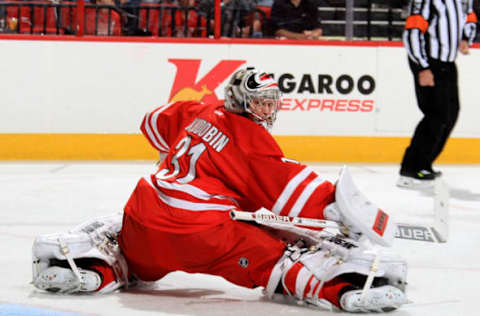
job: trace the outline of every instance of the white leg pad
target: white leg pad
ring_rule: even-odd
[[[32,270],[33,284],[42,290],[44,284],[49,284],[43,281],[41,276],[49,276],[49,271],[64,271],[62,270],[49,270],[52,259],[64,260],[68,261],[72,271],[78,282],[81,281],[82,273],[75,263],[75,259],[88,258],[95,258],[100,259],[112,267],[116,276],[116,286],[108,288],[114,290],[123,285],[127,286],[128,282],[127,278],[128,272],[127,264],[118,246],[116,237],[121,228],[123,213],[117,213],[112,215],[97,218],[84,223],[65,233],[61,233],[42,235],[35,238],[32,250]],[[70,276],[64,273],[63,276],[69,276],[60,278],[57,280],[70,280]],[[106,292],[106,287],[102,291]]]

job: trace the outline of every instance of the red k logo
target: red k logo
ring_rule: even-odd
[[[169,102],[172,102],[182,100],[188,100],[203,101],[209,103],[217,103],[219,100],[214,91],[224,81],[240,66],[246,62],[245,60],[222,60],[205,75],[197,81],[197,76],[201,61],[200,59],[169,59],[168,61],[172,63],[176,66],[177,70],[176,76],[169,97]]]

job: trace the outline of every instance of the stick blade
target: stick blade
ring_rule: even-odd
[[[441,235],[435,227],[416,225],[415,224],[397,223],[397,228],[395,234],[395,238],[411,240],[427,242],[436,243],[442,243],[447,242]]]
[[[440,239],[443,242],[447,242],[449,235],[449,190],[447,185],[441,178],[435,179],[434,192],[434,214],[435,218],[434,225],[435,229],[438,234]]]

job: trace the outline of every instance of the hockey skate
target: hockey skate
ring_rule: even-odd
[[[393,310],[408,302],[405,292],[407,273],[407,265],[406,261],[393,252],[385,249],[380,256],[372,251],[372,245],[358,245],[348,242],[339,242],[336,236],[331,239],[326,239],[315,246],[311,246],[307,249],[298,244],[288,246],[283,256],[273,268],[265,290],[267,297],[276,301],[296,304],[323,309],[332,310],[335,303],[326,299],[321,293],[321,289],[330,281],[336,278],[349,284],[337,292],[341,309],[348,312],[379,312]]]
[[[396,185],[401,188],[414,189],[425,189],[432,188],[434,185],[435,178],[442,174],[438,172],[425,170],[422,170],[417,172],[412,172],[400,171],[400,176],[397,181]]]
[[[365,296],[362,298],[363,290],[352,290],[345,293],[341,296],[340,301],[341,308],[345,311],[350,312],[388,312],[396,309],[407,302],[404,292],[397,288],[389,285],[385,285],[380,287],[369,289]]]
[[[120,230],[122,222],[122,212],[107,216],[99,217],[84,223],[65,233],[42,235],[35,238],[32,250],[32,284],[39,289],[55,292],[67,293],[86,292],[107,293],[112,292],[123,286],[128,286],[128,266],[118,246],[116,236]],[[105,271],[111,271],[112,276],[110,281],[110,273],[106,279],[102,269],[90,269],[91,264],[108,267]],[[107,283],[102,284],[103,280]]]
[[[96,272],[79,268],[78,270],[80,277],[79,279],[71,269],[56,266],[52,266],[40,272],[36,279],[32,282],[37,288],[51,292],[60,293],[89,292],[94,292],[99,288],[102,282],[100,275]]]

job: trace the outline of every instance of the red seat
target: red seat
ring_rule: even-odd
[[[121,17],[119,13],[112,9],[106,8],[99,9],[97,10],[96,7],[85,7],[84,20],[85,20],[84,27],[84,35],[101,35],[105,36],[110,35],[121,35]],[[77,7],[62,7],[61,12],[61,23],[62,27],[73,32],[77,24]],[[109,28],[109,11],[110,13],[110,31]],[[66,4],[73,2],[62,2]],[[97,13],[98,11],[98,20],[97,17]]]
[[[61,7],[60,12],[59,19],[61,23],[62,29],[66,30],[67,32],[72,34],[75,33],[76,23],[77,19],[76,18],[76,3],[74,2],[62,2],[62,4],[66,4],[64,5],[70,4],[74,6],[67,6]]]
[[[198,15],[196,11],[192,9],[188,10],[182,9],[176,9],[174,17],[175,29],[175,33],[172,33],[172,16],[169,11],[169,14],[165,14],[162,20],[162,36],[175,37],[207,37],[206,26],[206,21],[205,17]],[[187,10],[188,12],[188,20],[186,20],[187,16]],[[187,28],[185,33],[185,25]]]
[[[264,12],[267,19],[269,19],[271,14],[271,7],[267,6],[258,6],[255,8]]]
[[[149,7],[147,8],[139,8],[139,19],[138,28],[144,30],[149,31],[152,35],[157,36],[159,35],[160,22],[165,14],[170,14],[169,10],[162,6],[157,4],[147,3],[141,3],[140,6],[143,7]]]
[[[187,37],[197,37],[199,36],[206,37],[206,21],[204,17],[201,17],[192,9],[188,11],[188,21],[185,23],[185,10],[179,9],[176,5],[169,3],[161,5],[148,3],[142,3],[139,12],[139,22],[138,26],[140,29],[149,31],[154,36],[166,36],[183,37],[185,24],[187,22]],[[172,34],[172,9],[175,13],[175,34]],[[198,27],[198,18],[200,18],[200,27]]]
[[[114,35],[118,36],[121,35],[121,17],[119,13],[113,10],[106,8],[98,9],[90,7],[85,7],[85,18],[86,20],[84,34],[89,35],[101,35],[105,36],[110,35]],[[109,13],[110,15],[110,21],[109,18]]]
[[[250,27],[252,32],[254,29],[255,20],[259,22],[262,30],[263,35],[268,35],[269,33],[268,25],[268,21],[270,17],[271,9],[271,7],[265,6],[256,6],[256,9],[251,12],[246,18],[245,20],[246,24]]]
[[[7,11],[7,24],[10,30],[14,31],[18,29],[19,33],[40,34],[57,34],[57,28],[56,7],[40,6],[43,4],[49,4],[52,2],[44,1],[35,1],[35,2],[19,3],[19,5],[8,6]],[[64,33],[59,28],[58,33],[60,34]],[[30,4],[32,5],[25,5]]]

